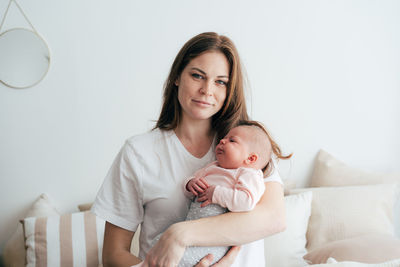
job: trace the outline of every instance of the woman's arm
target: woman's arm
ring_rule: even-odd
[[[106,267],[110,266],[114,267],[119,266],[131,266],[137,264],[141,262],[141,260],[130,253],[130,248],[134,232],[129,231],[114,225],[110,223],[106,222],[105,229],[103,249],[103,265]]]
[[[223,246],[242,245],[285,230],[286,226],[285,205],[284,201],[283,188],[281,184],[277,182],[267,182],[265,185],[265,191],[259,202],[252,211],[246,212],[229,212],[218,216],[210,217],[192,221],[187,221],[176,224],[171,227],[172,234],[175,232],[180,233],[182,242],[185,246]]]
[[[146,260],[155,263],[169,263],[161,266],[174,266],[167,264],[174,263],[178,263],[183,254],[184,249],[189,246],[225,246],[240,245],[248,243],[282,231],[286,228],[286,221],[284,197],[282,184],[276,182],[267,182],[265,185],[265,191],[259,202],[253,210],[249,212],[230,212],[216,216],[204,218],[197,220],[180,222],[172,225],[166,230],[159,241],[148,253]]]

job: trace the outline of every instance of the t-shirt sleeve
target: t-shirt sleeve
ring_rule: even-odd
[[[272,172],[268,177],[264,178],[264,182],[277,182],[281,184],[283,187],[283,182],[280,176],[279,172],[277,168],[277,163],[273,158],[272,163],[273,161],[273,167],[274,167]]]
[[[141,167],[135,156],[134,148],[127,141],[116,157],[98,193],[92,208],[92,210],[96,215],[110,223],[130,231],[136,231],[138,226],[143,220],[143,213],[144,215],[143,204],[142,187],[139,179],[139,175],[141,171]]]

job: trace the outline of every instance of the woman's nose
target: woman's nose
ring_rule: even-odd
[[[211,96],[212,94],[212,85],[210,81],[204,81],[200,90],[201,93],[207,96]]]

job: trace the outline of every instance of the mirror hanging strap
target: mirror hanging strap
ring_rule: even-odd
[[[33,30],[34,32],[38,34],[32,23],[30,21],[26,15],[23,11],[19,4],[18,4],[16,0],[10,0],[6,10],[3,17],[2,21],[0,25],[0,32],[1,34],[1,30],[6,18],[8,12],[12,2],[14,2],[17,7],[26,20],[29,24]]]

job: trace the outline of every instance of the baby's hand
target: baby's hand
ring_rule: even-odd
[[[189,191],[196,196],[205,192],[205,191],[209,186],[205,179],[203,178],[193,178],[188,182],[186,187],[188,191]]]
[[[208,206],[206,205],[212,204],[212,199],[214,191],[216,186],[214,185],[210,186],[204,191],[204,192],[200,194],[197,200],[199,202],[204,202],[199,206],[203,207]]]

